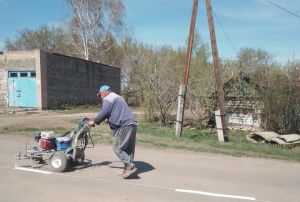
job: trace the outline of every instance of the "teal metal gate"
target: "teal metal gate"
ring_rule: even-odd
[[[33,71],[8,71],[8,106],[11,107],[26,107],[33,108],[37,107],[36,83],[36,73]]]

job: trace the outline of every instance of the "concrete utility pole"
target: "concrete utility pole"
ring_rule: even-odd
[[[208,21],[210,33],[211,45],[213,57],[214,74],[215,78],[215,82],[217,98],[219,110],[216,111],[216,113],[217,119],[216,117],[217,126],[219,141],[221,142],[228,141],[227,128],[225,118],[226,112],[225,114],[224,94],[222,82],[221,77],[220,67],[220,63],[218,53],[215,34],[213,17],[212,13],[211,0],[206,0],[206,6]],[[218,116],[222,120],[218,121],[219,120]]]
[[[194,32],[196,19],[198,4],[198,0],[194,0],[193,5],[192,15],[191,19],[190,28],[188,45],[186,59],[186,63],[184,71],[183,80],[183,85],[180,85],[178,100],[178,106],[176,124],[176,137],[178,138],[181,136],[182,130],[183,121],[184,113],[185,100],[186,96],[188,82],[189,72],[190,62],[192,53],[192,49],[194,36]]]

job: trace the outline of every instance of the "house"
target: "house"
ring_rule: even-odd
[[[254,83],[251,78],[247,75],[241,73],[236,77],[231,79],[224,84],[224,95],[226,104],[225,104],[228,122],[229,126],[233,126],[246,127],[246,128],[251,127],[260,127],[261,120],[259,106],[259,94],[262,88],[262,87]]]
[[[2,52],[0,55],[0,109],[14,107],[18,107],[44,109],[50,109],[63,104],[77,105],[82,104],[92,104],[97,102],[96,94],[100,85],[105,84],[110,85],[114,92],[120,93],[120,76],[121,72],[120,68],[110,66],[64,55],[40,50],[33,50],[29,51],[20,51]]]

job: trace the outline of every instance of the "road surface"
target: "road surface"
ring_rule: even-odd
[[[137,145],[135,158],[139,173],[131,179],[122,179],[120,175],[122,165],[113,153],[111,145],[97,144],[94,148],[86,150],[86,159],[83,165],[71,169],[63,173],[56,173],[51,171],[48,165],[33,165],[31,161],[15,160],[14,156],[18,150],[23,150],[27,139],[21,136],[5,135],[0,135],[0,201],[7,202],[40,202],[67,201],[78,202],[103,201],[158,202],[170,201],[174,202],[193,201],[222,202],[256,201],[289,202],[300,202],[299,188],[300,184],[300,164],[291,162],[253,158],[243,158],[204,153],[197,153],[185,151],[154,149]],[[30,139],[31,144],[34,141]]]

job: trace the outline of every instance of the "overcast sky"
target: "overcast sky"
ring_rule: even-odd
[[[212,5],[215,16],[214,17],[219,54],[222,59],[231,59],[235,57],[238,50],[243,47],[260,48],[265,50],[272,54],[279,62],[284,63],[293,58],[300,59],[300,0],[212,0]],[[134,37],[140,41],[154,46],[167,45],[171,45],[175,48],[179,46],[184,46],[188,37],[191,15],[193,0],[123,0],[126,10],[126,22],[134,31]],[[25,28],[35,29],[44,24],[50,25],[60,25],[66,14],[65,0],[0,0],[0,21],[1,25],[0,38],[0,50],[3,42],[7,38],[14,38],[18,32]],[[199,0],[197,17],[196,22],[196,28],[201,35],[204,42],[209,43],[209,33],[205,5],[205,0]],[[273,3],[279,5],[283,10],[271,4]]]

